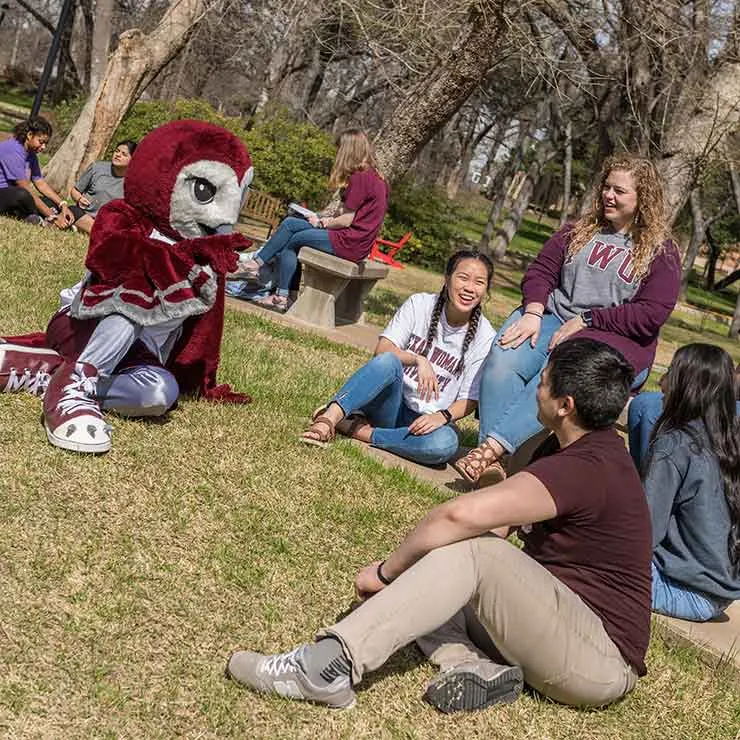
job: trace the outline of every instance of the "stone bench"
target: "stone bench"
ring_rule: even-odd
[[[359,263],[355,263],[315,249],[304,247],[299,251],[299,260],[302,266],[304,287],[298,299],[287,313],[292,317],[319,326],[333,328],[339,323],[364,323],[364,303],[370,291],[377,281],[385,277],[389,270],[388,266],[368,260]]]

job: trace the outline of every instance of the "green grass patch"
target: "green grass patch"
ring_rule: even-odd
[[[649,674],[625,700],[603,711],[577,711],[526,694],[514,704],[466,716],[444,717],[420,701],[433,670],[413,647],[402,650],[363,686],[356,710],[341,712],[254,695],[223,679],[226,656],[237,646],[274,651],[311,639],[317,627],[333,623],[353,602],[352,582],[357,568],[388,553],[427,510],[449,495],[401,471],[388,469],[343,439],[324,451],[296,441],[312,409],[328,398],[369,353],[243,313],[228,311],[219,379],[255,396],[250,406],[231,406],[186,400],[160,425],[113,417],[113,450],[103,457],[78,456],[49,446],[39,422],[40,402],[31,396],[3,395],[0,428],[0,597],[6,606],[0,619],[0,726],[7,737],[276,738],[549,738],[729,740],[737,735],[740,701],[737,681],[726,672],[709,670],[691,651],[677,651],[655,635],[648,656]],[[42,329],[56,306],[58,290],[75,282],[82,272],[86,241],[79,235],[50,232],[0,219],[4,239],[0,257],[0,299],[5,307],[0,332],[9,334]],[[440,275],[410,267],[396,272],[376,290],[381,314],[410,292],[439,289]],[[503,314],[513,300],[494,291],[486,311]],[[518,278],[504,269],[498,277],[507,286]],[[474,438],[475,424],[465,422],[466,437]]]
[[[13,85],[7,82],[0,82],[0,105],[17,108],[30,110],[34,99],[33,93]]]
[[[687,302],[698,308],[723,314],[729,316],[733,315],[737,299],[737,294],[740,283],[735,283],[731,288],[718,292],[710,292],[696,285],[689,284],[687,292]]]
[[[510,244],[509,251],[518,254],[533,258],[539,253],[543,244],[553,234],[553,228],[548,219],[538,222],[535,218],[525,217],[522,221],[520,228]]]

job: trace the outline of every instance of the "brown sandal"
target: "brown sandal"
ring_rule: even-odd
[[[369,423],[366,416],[358,411],[345,417],[336,427],[336,431],[346,437],[353,439],[357,430],[361,427]],[[340,425],[344,425],[346,421],[347,425],[348,426],[340,428]]]
[[[452,463],[453,468],[465,479],[474,484],[480,480],[481,476],[495,466],[498,468],[505,478],[506,474],[492,446],[486,441],[472,450],[465,456]]]
[[[312,422],[308,428],[299,438],[303,443],[324,448],[328,446],[335,438],[335,425],[329,418],[323,415],[314,415]],[[308,433],[316,435],[315,437],[306,437]]]

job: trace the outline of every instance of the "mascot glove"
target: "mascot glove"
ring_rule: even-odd
[[[221,384],[214,387],[207,389],[201,393],[200,398],[213,402],[219,402],[237,404],[247,404],[252,402],[252,397],[246,394],[239,393],[232,390],[230,385],[226,384]]]
[[[170,249],[201,264],[208,264],[216,273],[225,274],[236,270],[238,262],[237,252],[249,249],[253,242],[237,232],[231,234],[215,235],[184,240],[172,245]]]

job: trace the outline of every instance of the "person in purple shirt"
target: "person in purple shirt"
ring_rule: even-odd
[[[74,221],[74,216],[63,199],[43,178],[37,156],[45,149],[52,132],[52,127],[44,117],[36,116],[19,123],[14,130],[14,136],[0,143],[0,214],[12,216],[43,225],[49,220],[59,229],[67,229]]]
[[[500,460],[543,429],[536,415],[535,393],[550,351],[561,342],[574,336],[594,338],[615,348],[631,363],[635,373],[634,391],[644,384],[655,356],[659,332],[675,306],[680,286],[680,257],[668,234],[661,180],[653,164],[643,157],[621,154],[605,159],[590,211],[574,224],[568,224],[547,241],[522,280],[523,304],[511,314],[500,331],[484,367],[479,404],[480,422],[479,445],[454,465],[461,475],[475,484],[486,470],[496,466],[499,475],[504,473]]]
[[[243,263],[243,275],[256,280],[263,265],[277,261],[277,287],[275,295],[269,295],[258,302],[279,311],[287,311],[290,286],[298,266],[298,252],[301,247],[311,247],[354,262],[359,262],[368,256],[381,228],[387,208],[389,189],[378,168],[373,145],[365,132],[351,128],[340,135],[336,157],[329,180],[330,189],[341,189],[342,206],[338,215],[318,214],[307,219],[292,217],[284,219],[271,237],[250,261]]]

